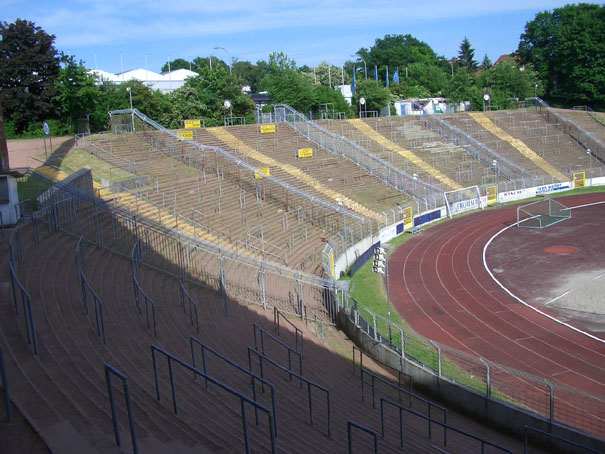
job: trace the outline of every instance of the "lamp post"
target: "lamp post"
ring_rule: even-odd
[[[591,166],[592,162],[592,153],[590,149],[588,147],[587,152],[587,153],[589,157],[589,170],[590,182],[590,186],[592,186],[592,170]]]
[[[499,169],[497,160],[494,159],[492,162],[496,176],[496,203],[498,202],[499,186]]]
[[[535,98],[538,98],[537,89],[538,91],[538,84],[535,84]]]
[[[128,90],[129,96],[130,105],[131,117],[132,129],[133,133],[135,131],[134,120],[134,116],[132,98],[131,87],[126,87],[127,92]]]
[[[230,55],[228,51],[225,48],[221,47],[214,47],[214,50],[222,50],[227,54],[229,63],[228,65],[229,67],[230,74],[232,74],[231,56]]]

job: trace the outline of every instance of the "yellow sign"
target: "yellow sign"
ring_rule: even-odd
[[[274,124],[270,124],[266,125],[261,125],[261,134],[270,133],[275,133],[276,131],[276,125]]]
[[[313,155],[313,149],[311,148],[306,148],[302,149],[298,149],[298,158],[305,158],[312,157]]]
[[[498,197],[497,186],[489,186],[486,188],[487,198],[487,204],[489,205],[496,204],[498,200]]]
[[[574,188],[582,188],[586,186],[586,183],[585,172],[577,172],[579,173],[574,173],[573,176]]]
[[[270,168],[266,167],[268,168],[258,168],[255,174],[255,179],[260,179],[264,177],[265,175],[270,176]]]
[[[184,125],[185,129],[200,129],[201,127],[201,122],[198,118],[198,120],[184,120]]]
[[[413,207],[409,206],[403,209],[404,230],[406,230],[413,227],[413,215],[412,208]]]
[[[335,276],[334,256],[334,255],[333,251],[330,251],[329,255],[330,265],[330,269],[331,277],[334,278]]]
[[[187,131],[177,131],[177,136],[179,140],[185,140],[185,139],[189,140],[193,140],[193,131],[189,130],[185,130]]]

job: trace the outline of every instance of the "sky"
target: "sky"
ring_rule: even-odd
[[[0,21],[11,23],[18,18],[31,21],[48,33],[56,36],[55,47],[83,62],[85,66],[115,73],[138,68],[159,72],[165,62],[179,58],[187,60],[212,55],[226,61],[250,61],[267,60],[271,52],[283,52],[299,65],[316,66],[324,60],[340,67],[346,60],[355,60],[354,54],[361,48],[370,48],[376,40],[386,35],[409,34],[431,46],[437,54],[450,58],[457,56],[462,40],[467,37],[475,51],[475,59],[480,62],[486,53],[493,62],[501,55],[515,52],[526,23],[534,18],[537,13],[563,6],[570,1],[548,0],[373,0],[357,1],[335,0],[230,0],[226,1],[190,0],[27,0],[0,0]]]

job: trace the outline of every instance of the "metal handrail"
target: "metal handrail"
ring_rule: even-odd
[[[179,138],[176,133],[165,128],[136,109],[127,109],[125,110],[111,111],[109,115],[124,114],[131,114],[137,117],[142,121],[146,123],[162,133],[187,144],[201,151],[212,151],[232,162],[254,175],[258,174],[259,170],[255,167],[237,158],[219,147],[203,145],[191,140]],[[364,221],[365,217],[352,212],[337,205],[330,203],[306,193],[272,176],[263,174],[263,179],[271,182],[283,188],[331,211],[339,213],[358,221]]]
[[[93,300],[97,333],[97,336],[101,337],[104,345],[106,345],[106,334],[104,322],[104,313],[102,300],[89,283],[83,271],[83,267],[86,260],[85,255],[84,240],[81,236],[76,245],[75,254],[76,260],[77,278],[80,285],[81,297],[84,311],[87,318],[89,318],[88,297],[89,292],[92,296]]]
[[[434,408],[441,411],[443,415],[443,422],[447,424],[447,409],[428,400],[423,398],[412,392],[406,390],[371,372],[365,368],[361,368],[361,384],[362,400],[365,400],[364,383],[364,374],[370,376],[372,380],[372,408],[375,408],[375,381],[378,381],[396,390],[400,395],[401,393],[406,394],[409,398],[409,406],[411,407],[414,399],[426,404],[428,409],[428,416],[431,417],[431,410]]]
[[[601,451],[582,445],[572,441],[552,434],[538,429],[530,426],[524,425],[524,454],[527,454],[528,450],[528,432],[535,432],[540,434],[546,437],[565,443],[574,447],[579,448],[588,452],[596,454],[601,454]]]
[[[275,392],[274,385],[268,381],[246,369],[218,352],[191,335],[190,340],[190,345],[192,357],[192,364],[193,368],[198,369],[196,365],[196,360],[194,344],[196,344],[201,348],[202,356],[202,372],[208,375],[206,359],[206,352],[209,352],[233,367],[247,375],[251,378],[253,401],[258,402],[256,390],[256,381],[260,381],[264,391],[264,386],[268,386],[271,392],[271,399],[275,435],[277,438],[277,418]],[[256,419],[258,425],[258,411],[255,409]],[[206,388],[208,388],[208,381],[205,379]],[[194,379],[197,379],[197,375],[194,373]]]
[[[247,420],[245,406],[246,403],[252,405],[254,408],[263,412],[268,416],[272,454],[276,454],[275,434],[274,430],[273,415],[271,411],[260,404],[210,376],[186,363],[175,356],[152,344],[151,349],[155,381],[156,395],[158,401],[161,401],[160,385],[157,365],[156,352],[165,356],[167,359],[170,377],[172,401],[175,415],[178,415],[178,408],[172,361],[177,364],[212,383],[217,386],[240,399],[242,422],[244,433],[244,441],[247,454],[251,453]]]
[[[258,349],[257,340],[257,329],[260,333],[260,337],[261,351],[263,355],[265,354],[264,341],[264,335],[266,335],[271,339],[286,349],[288,353],[288,369],[292,372],[292,364],[291,353],[295,354],[299,359],[299,374],[302,375],[303,373],[303,354],[296,349],[291,347],[258,325],[259,324],[253,323],[254,341],[254,345],[255,349]]]
[[[391,405],[399,410],[399,416],[400,420],[399,424],[400,430],[400,447],[404,448],[404,433],[402,412],[406,412],[426,420],[427,421],[429,438],[430,440],[432,437],[431,424],[436,424],[444,428],[444,446],[447,446],[447,430],[450,430],[467,437],[479,441],[481,444],[481,453],[483,453],[486,445],[494,448],[506,453],[512,454],[512,451],[482,438],[471,434],[451,426],[446,423],[436,420],[430,417],[406,408],[385,398],[380,398],[381,406],[381,434],[384,439],[385,433],[385,427],[384,404]]]
[[[347,423],[348,445],[348,453],[353,454],[353,448],[352,429],[355,428],[369,434],[373,437],[374,443],[374,453],[378,454],[379,450],[379,446],[378,439],[376,432],[368,428],[349,420]]]
[[[307,392],[309,407],[310,424],[313,425],[313,417],[312,396],[311,389],[312,387],[324,392],[326,395],[327,417],[327,435],[331,437],[331,418],[330,395],[330,391],[326,388],[294,372],[290,369],[284,367],[262,353],[251,347],[248,347],[248,358],[250,371],[252,371],[252,354],[256,354],[259,359],[260,365],[260,376],[264,378],[263,360],[283,371],[299,380],[302,388],[302,383],[307,383]]]
[[[126,376],[111,366],[106,363],[104,365],[106,381],[111,408],[112,418],[116,443],[119,446],[121,446],[120,432],[112,385],[111,375],[113,374],[121,380],[123,384],[124,395],[126,403],[133,450],[134,454],[138,454],[138,445],[135,421],[132,408],[129,385]]]
[[[189,314],[190,322],[193,326],[193,314],[192,307],[195,314],[195,327],[197,332],[199,333],[198,306],[196,302],[190,295],[184,287],[182,280],[179,280],[180,288],[181,305],[185,314],[186,312],[185,301],[187,301],[189,308]]]
[[[12,415],[9,387],[3,350],[0,345],[0,373],[2,376],[2,384],[5,404],[6,422],[8,423],[11,421]]]
[[[406,378],[409,384],[409,392],[413,392],[413,379],[412,375],[405,373],[401,370],[397,369],[373,356],[353,345],[352,347],[353,369],[353,373],[355,373],[355,351],[359,351],[360,363],[360,369],[363,368],[363,357],[366,356],[378,364],[383,368],[393,370],[397,372],[398,376],[398,385],[401,389],[402,385],[402,375]],[[400,362],[403,360],[400,358]]]
[[[279,336],[280,326],[280,317],[284,319],[295,331],[295,338],[296,350],[300,352],[304,357],[304,339],[303,332],[283,314],[281,312],[277,307],[274,307],[274,325],[277,333]],[[299,335],[300,335],[301,343],[300,349],[299,351],[298,344]]]
[[[345,157],[373,175],[401,192],[405,193],[418,200],[428,204],[427,192],[441,194],[442,190],[436,186],[421,180],[415,180],[413,176],[386,161],[350,140],[325,129],[319,125],[310,121],[303,115],[288,105],[279,104],[275,106],[276,116],[276,121],[283,121],[310,141],[332,153]],[[417,194],[415,190],[406,187],[405,182],[414,183],[424,189],[424,194]],[[297,123],[305,124],[306,128],[298,127]],[[278,111],[284,111],[280,116],[276,115]],[[293,119],[288,120],[288,114]],[[387,173],[391,178],[385,177]],[[313,133],[317,134],[315,138]]]
[[[25,323],[28,344],[32,347],[35,355],[38,355],[38,351],[37,332],[35,324],[35,319],[33,313],[31,297],[27,291],[20,282],[15,271],[12,263],[9,263],[9,268],[13,294],[14,305],[17,316],[19,316],[18,301],[17,292],[19,294],[23,308],[24,319]]]
[[[157,339],[156,312],[156,305],[153,299],[147,295],[140,285],[136,277],[136,270],[140,265],[141,260],[140,253],[140,241],[138,238],[134,244],[132,249],[131,256],[132,278],[133,288],[135,301],[139,314],[141,314],[140,296],[142,295],[145,303],[146,318],[147,328],[150,328],[149,307],[150,305],[152,309],[153,327],[154,335]]]

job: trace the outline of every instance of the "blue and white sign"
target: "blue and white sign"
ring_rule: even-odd
[[[50,129],[48,124],[45,120],[45,122],[43,122],[43,126],[42,128],[45,135],[50,135]]]

